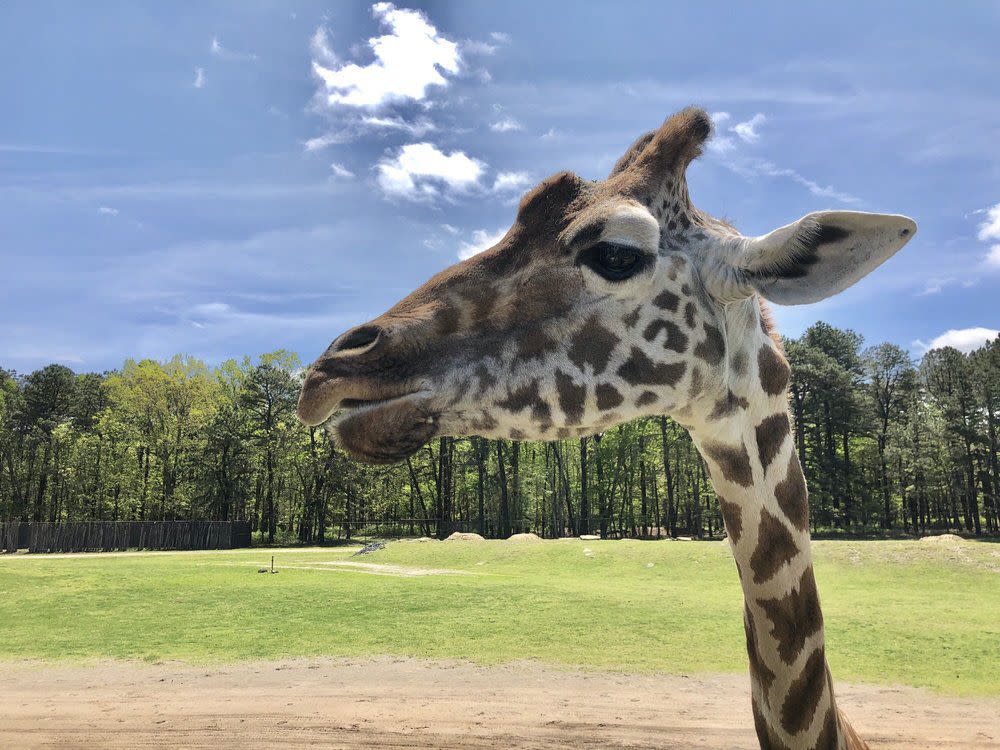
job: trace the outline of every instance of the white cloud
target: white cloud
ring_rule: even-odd
[[[731,113],[724,111],[710,113],[710,118],[713,123],[715,135],[708,143],[709,150],[719,153],[726,153],[736,148],[736,142],[732,137],[720,134],[720,130],[722,125],[731,119]]]
[[[497,174],[492,188],[493,192],[502,192],[515,191],[531,183],[531,178],[527,173],[521,172],[501,172]]]
[[[409,9],[398,9],[389,2],[379,2],[372,6],[373,15],[390,33],[368,40],[375,60],[365,66],[352,63],[339,65],[329,57],[313,60],[313,69],[322,82],[326,104],[332,107],[342,106],[373,110],[391,102],[410,100],[419,101],[425,99],[429,86],[448,86],[447,76],[459,73],[461,59],[457,44],[441,35],[422,12]],[[317,39],[314,35],[314,53]]]
[[[310,49],[315,59],[326,65],[333,65],[338,62],[338,58],[330,43],[328,31],[325,27],[321,26],[317,28],[310,41]]]
[[[495,41],[502,44],[508,44],[511,40],[510,35],[504,32],[494,31],[490,33],[490,37]]]
[[[1000,335],[1000,331],[983,327],[974,327],[963,329],[951,329],[933,339],[929,344],[919,340],[913,341],[914,345],[926,352],[935,349],[945,347],[952,347],[964,353],[968,353],[980,347]]]
[[[779,167],[770,161],[758,159],[748,161],[734,162],[727,162],[726,166],[735,172],[746,177],[754,177],[761,176],[786,178],[808,189],[810,193],[819,197],[829,198],[850,204],[861,202],[858,197],[840,191],[831,186],[824,186],[805,177],[793,169]]]
[[[446,155],[431,143],[405,144],[394,158],[382,158],[376,166],[378,172],[377,181],[387,195],[415,200],[432,198],[439,195],[441,188],[454,192],[467,191],[477,186],[487,165],[458,150]]]
[[[522,129],[521,124],[516,120],[510,117],[504,117],[490,124],[490,129],[496,132],[505,132],[518,131]]]
[[[457,255],[460,260],[465,260],[494,246],[506,233],[506,229],[501,229],[491,233],[486,230],[480,229],[472,233],[471,241],[462,242],[459,248]]]
[[[442,229],[449,234],[454,235],[459,234],[460,230],[456,227],[446,223],[441,224]]]
[[[554,140],[558,139],[562,137],[562,133],[554,128],[555,127],[550,127],[545,133],[540,136],[541,139],[546,140]]]
[[[361,118],[361,123],[369,128],[377,130],[396,130],[405,132],[415,137],[420,137],[438,128],[433,123],[423,117],[413,122],[409,122],[399,117],[387,117],[370,115]]]
[[[198,66],[195,70],[195,78],[193,84],[194,88],[200,89],[204,87],[206,82],[205,78],[204,69]]]
[[[948,277],[946,278],[933,278],[928,280],[923,291],[919,293],[919,296],[926,296],[940,293],[944,287],[953,284],[958,280],[952,277]]]
[[[342,133],[330,133],[309,139],[303,143],[305,150],[311,152],[322,150],[332,145],[340,144],[350,141],[349,137]]]
[[[329,166],[332,172],[336,177],[347,179],[355,178],[355,174],[341,164],[337,163],[333,163]]]
[[[115,208],[107,206],[101,206],[98,208],[98,212],[103,215],[116,216],[119,214],[119,210]]]
[[[980,225],[977,237],[982,241],[1000,240],[1000,202],[986,210],[987,217],[985,221]]]
[[[980,241],[987,242],[994,242],[987,253],[985,258],[987,265],[1000,268],[1000,203],[998,203],[986,210],[987,219],[980,224],[977,236]]]
[[[231,50],[224,46],[218,37],[214,36],[210,45],[210,50],[211,54],[221,59],[235,61],[251,61],[257,59],[257,55],[251,52],[239,52]]]
[[[738,123],[730,128],[730,131],[734,133],[742,140],[747,143],[756,143],[761,136],[757,130],[766,120],[765,114],[758,113],[748,120]]]
[[[475,40],[467,40],[461,44],[462,51],[472,55],[491,55],[495,54],[498,48],[496,45],[481,41]]]

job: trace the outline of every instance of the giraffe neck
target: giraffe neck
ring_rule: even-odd
[[[705,458],[717,493],[744,592],[744,618],[750,667],[754,720],[761,748],[787,750],[841,748],[857,750],[867,747],[837,710],[825,652],[823,621],[812,566],[806,484],[790,432],[787,403],[788,365],[770,337],[752,337],[758,350],[748,358],[754,362],[736,396],[746,398],[747,407],[725,420],[703,423],[691,428],[692,437]]]

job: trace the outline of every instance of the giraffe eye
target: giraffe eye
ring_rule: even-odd
[[[652,258],[647,254],[636,248],[624,244],[609,242],[601,242],[589,248],[581,253],[577,260],[577,265],[585,265],[609,281],[623,281],[648,267]]]

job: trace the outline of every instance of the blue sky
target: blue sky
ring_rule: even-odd
[[[433,273],[479,248],[508,226],[524,188],[565,167],[599,179],[634,138],[682,106],[700,104],[718,121],[716,142],[688,174],[695,204],[757,235],[824,207],[904,213],[918,220],[919,234],[901,253],[850,291],[817,305],[777,310],[782,332],[794,336],[818,318],[862,332],[868,344],[895,340],[917,355],[936,342],[972,347],[1000,326],[1000,75],[1000,5],[956,3],[943,13],[928,3],[629,3],[546,2],[377,4],[324,2],[84,3],[14,2],[0,6],[0,254],[0,366],[26,371],[56,360],[82,371],[118,367],[126,356],[164,358],[180,351],[213,361],[285,347],[310,361],[344,328],[378,314]]]

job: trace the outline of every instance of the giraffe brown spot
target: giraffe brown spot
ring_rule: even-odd
[[[481,432],[493,430],[497,425],[496,419],[490,414],[484,412],[479,415],[479,417],[471,420],[469,425],[475,430]]]
[[[655,392],[647,390],[640,394],[635,403],[637,407],[643,407],[654,403],[658,400],[658,396]]]
[[[838,737],[836,716],[832,704],[828,709],[822,724],[822,728],[817,738],[815,745],[816,750],[838,750]],[[850,743],[847,748],[851,748]]]
[[[709,419],[716,420],[728,416],[739,409],[744,409],[748,408],[749,404],[748,400],[741,396],[737,396],[730,390],[725,397],[719,400],[715,405],[713,410],[709,415]]]
[[[565,439],[570,437],[571,432],[569,428],[565,427],[559,427],[556,432],[556,437],[559,439]]]
[[[688,341],[687,335],[683,333],[677,325],[671,321],[657,320],[650,321],[643,333],[644,338],[649,341],[653,341],[661,330],[665,330],[667,334],[663,346],[665,350],[672,350],[678,353],[683,353],[687,347]]]
[[[525,433],[521,430],[516,428],[512,428],[509,432],[510,439],[515,440],[521,440],[525,437]]]
[[[752,709],[754,718],[755,730],[758,737],[758,742],[761,750],[790,750],[780,738],[776,736],[775,732],[769,724],[755,698],[752,697]]]
[[[809,566],[803,573],[797,587],[793,587],[785,597],[766,599],[758,599],[758,603],[772,623],[770,633],[777,642],[778,653],[786,664],[792,664],[798,658],[808,638],[819,631],[823,622],[812,566]]]
[[[769,416],[756,426],[755,431],[759,458],[762,467],[765,471],[776,456],[789,433],[789,423],[787,415],[782,412]]]
[[[442,336],[446,336],[455,333],[458,329],[461,317],[460,312],[456,307],[450,304],[443,304],[437,308],[434,315],[433,324],[437,335]]]
[[[730,538],[734,544],[738,543],[742,533],[742,512],[741,507],[737,504],[726,500],[722,497],[718,495],[718,499],[725,524],[725,526]]]
[[[628,314],[622,319],[626,327],[631,328],[635,327],[639,319],[641,311],[641,306],[637,306],[633,311]]]
[[[664,290],[653,299],[653,304],[662,309],[668,310],[672,312],[676,312],[678,308],[680,300],[679,296],[668,290]]]
[[[721,362],[724,352],[724,341],[720,332],[717,328],[704,322],[703,327],[707,337],[696,346],[694,351],[695,355],[702,359],[712,366],[716,366]]]
[[[525,330],[517,341],[517,347],[514,360],[525,361],[533,359],[543,360],[546,354],[551,351],[557,346],[557,342],[544,331],[537,327],[532,327]]]
[[[731,361],[731,365],[732,369],[736,375],[741,376],[747,374],[749,358],[747,352],[742,349],[734,354]]]
[[[538,382],[536,378],[526,385],[512,391],[508,392],[507,398],[498,402],[498,406],[507,410],[513,413],[517,413],[529,407],[539,399]]]
[[[792,536],[781,520],[762,508],[758,534],[757,544],[749,562],[754,572],[754,582],[759,584],[769,580],[779,571],[782,566],[790,562],[800,552]]]
[[[518,413],[530,407],[532,419],[537,422],[549,422],[551,418],[551,410],[548,404],[540,398],[537,378],[526,385],[509,392],[507,398],[498,402],[498,406],[514,413]]]
[[[750,664],[751,677],[760,685],[765,703],[767,703],[769,690],[775,678],[775,673],[761,660],[754,620],[749,608],[745,604],[744,611],[744,620],[747,650]]]
[[[735,446],[713,441],[707,441],[704,446],[706,454],[718,466],[726,480],[744,487],[750,487],[753,481],[749,457],[745,444],[741,442],[739,446]]]
[[[695,327],[696,307],[694,303],[690,301],[686,303],[684,312],[686,325],[692,329]]]
[[[815,650],[808,658],[801,674],[791,684],[781,710],[781,725],[791,736],[806,730],[811,724],[827,684],[827,673],[824,650],[821,646]]]
[[[779,395],[783,393],[788,385],[790,370],[787,362],[771,345],[766,344],[758,351],[758,373],[762,388],[770,395]]]
[[[494,387],[497,381],[495,376],[488,370],[484,364],[479,364],[474,373],[477,380],[477,392],[480,397],[488,390]]]
[[[602,411],[614,408],[620,405],[624,399],[621,393],[611,384],[601,383],[596,386],[596,394],[597,408]]]
[[[478,322],[485,320],[493,309],[499,297],[499,293],[492,285],[486,284],[474,284],[462,290],[462,295],[473,305],[472,319]]]
[[[689,398],[693,400],[701,393],[703,388],[702,375],[700,369],[696,368],[693,368],[689,390]]]
[[[618,375],[631,385],[674,385],[680,380],[684,373],[685,363],[655,363],[640,350],[636,347],[632,347],[629,358],[618,368]]]
[[[809,519],[808,496],[807,489],[798,456],[793,452],[789,459],[786,477],[775,486],[775,496],[780,508],[797,529],[803,531],[807,529]]]
[[[605,370],[612,351],[620,339],[605,328],[600,322],[597,316],[593,316],[572,336],[570,348],[568,352],[569,359],[582,371],[585,364],[590,364],[595,375],[599,375]]]
[[[570,305],[564,277],[554,270],[536,269],[530,276],[520,278],[514,289],[515,296],[508,308],[508,326],[514,327],[525,321],[537,320],[566,311]]]
[[[572,425],[578,424],[582,419],[584,411],[584,403],[586,395],[586,385],[575,385],[571,376],[557,369],[556,374],[556,382],[559,404],[566,417],[567,424]]]

